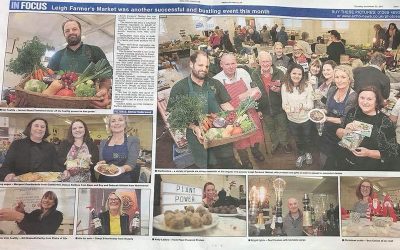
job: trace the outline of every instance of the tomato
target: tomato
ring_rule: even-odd
[[[75,94],[72,90],[67,88],[64,88],[60,90],[55,94],[58,96],[69,96],[74,97],[75,95]]]

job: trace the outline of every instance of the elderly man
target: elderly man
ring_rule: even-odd
[[[385,55],[379,52],[375,52],[371,57],[369,66],[361,67],[357,68],[353,70],[354,76],[354,89],[357,93],[361,89],[368,86],[373,86],[380,90],[383,97],[386,99],[389,97],[390,91],[390,81],[389,77],[382,72],[386,64],[386,59]]]
[[[58,51],[52,56],[47,67],[55,71],[61,70],[66,71],[72,71],[78,73],[82,73],[91,62],[96,63],[101,59],[105,59],[108,65],[110,65],[103,51],[98,46],[83,44],[81,40],[81,24],[75,20],[67,20],[62,25],[62,30],[67,43],[66,48]],[[100,87],[100,91],[95,95],[104,97],[107,95],[111,85],[111,79],[102,80]],[[94,106],[98,108],[103,108],[110,104],[110,99],[105,97],[103,102],[93,102]]]
[[[298,207],[298,201],[294,198],[289,198],[288,201],[288,207],[289,211],[287,215],[283,218],[283,230],[286,234],[288,236],[303,236],[303,215],[301,211]]]
[[[289,153],[293,152],[288,142],[287,118],[285,113],[282,108],[281,87],[281,82],[284,77],[284,73],[273,65],[271,56],[268,52],[262,51],[258,55],[259,66],[251,75],[253,87],[258,87],[261,92],[261,98],[259,99],[258,110],[260,115],[262,114],[264,123],[271,139],[272,145],[271,153],[275,153],[280,145],[282,146],[285,153]]]
[[[217,80],[207,77],[209,62],[207,54],[201,51],[197,51],[190,56],[190,65],[191,72],[189,76],[181,80],[174,85],[171,90],[170,97],[167,107],[167,110],[172,108],[174,104],[180,96],[189,95],[200,95],[205,96],[207,100],[203,109],[203,113],[217,113],[223,110],[234,110],[233,106],[228,102],[232,99],[222,84]],[[189,124],[186,130],[186,137],[196,166],[200,168],[237,168],[241,165],[235,159],[233,151],[233,147],[232,143],[206,149],[205,150],[202,144],[204,140],[200,127],[194,123]]]
[[[248,72],[241,68],[237,68],[237,61],[234,54],[224,54],[221,58],[220,64],[222,71],[213,77],[220,81],[225,87],[231,98],[230,104],[236,109],[245,98],[250,97],[256,99],[262,96],[258,87],[251,88],[251,78]],[[259,161],[264,161],[265,159],[261,152],[259,150],[259,145],[264,139],[261,123],[258,115],[255,110],[250,110],[249,113],[255,122],[258,128],[257,132],[250,137],[236,142],[233,144],[238,153],[243,167],[252,169],[253,167],[248,155],[247,149],[250,147],[252,153],[255,159]]]

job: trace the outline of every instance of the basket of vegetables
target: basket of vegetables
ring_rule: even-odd
[[[251,98],[247,98],[247,99],[243,101],[237,109],[233,111],[225,111],[214,114],[215,113],[204,115],[201,121],[201,127],[203,134],[204,140],[203,144],[204,148],[209,148],[226,144],[241,140],[249,137],[253,135],[256,131],[258,129],[254,121],[250,115],[248,115],[248,110],[256,107],[257,103]]]
[[[112,78],[112,68],[107,64],[106,60],[102,59],[95,63],[91,62],[81,75],[74,72],[65,72],[61,71],[57,72],[41,67],[35,67],[34,71],[19,84],[15,89],[17,97],[24,100],[25,106],[40,108],[73,108],[80,109],[91,108],[91,101],[100,101],[101,97],[96,96],[98,88],[98,82],[103,79]]]

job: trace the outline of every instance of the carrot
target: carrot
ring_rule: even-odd
[[[54,80],[49,86],[49,87],[42,92],[42,94],[53,95],[54,95],[64,87],[60,80]]]
[[[43,74],[41,69],[40,68],[37,70],[38,78],[36,79],[41,80],[43,79]]]

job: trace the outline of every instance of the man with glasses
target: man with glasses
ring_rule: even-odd
[[[251,78],[248,72],[241,68],[237,68],[237,61],[234,54],[228,53],[230,54],[223,54],[220,60],[220,65],[223,70],[212,78],[219,80],[223,84],[231,98],[230,104],[235,108],[239,106],[241,101],[249,97],[256,99],[262,96],[258,87],[251,88]],[[252,169],[253,167],[248,155],[247,149],[250,147],[252,154],[257,161],[263,161],[266,159],[259,150],[259,145],[264,139],[261,123],[257,113],[254,109],[248,111],[255,122],[258,128],[256,133],[248,138],[235,142],[234,147],[237,151],[244,168]]]
[[[287,118],[286,114],[282,108],[281,85],[281,81],[283,81],[284,73],[273,65],[271,55],[265,51],[260,51],[258,58],[259,67],[251,73],[252,83],[252,87],[258,87],[261,92],[261,97],[258,101],[258,111],[263,120],[272,142],[272,146],[271,153],[273,154],[277,151],[279,146],[281,145],[285,153],[289,153],[293,152],[288,142]]]

